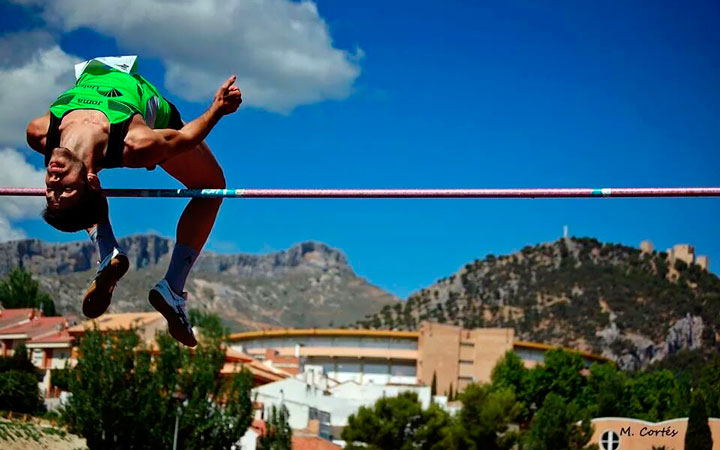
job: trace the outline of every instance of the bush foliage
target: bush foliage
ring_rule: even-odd
[[[205,339],[192,351],[178,343],[166,333],[158,334],[156,347],[147,347],[134,332],[107,334],[91,331],[86,333],[80,344],[78,363],[69,379],[69,387],[72,394],[62,412],[62,418],[71,431],[86,437],[89,449],[144,449],[171,448],[176,417],[179,416],[178,449],[205,449],[228,448],[242,436],[252,420],[252,409],[249,393],[251,386],[251,376],[245,372],[227,376],[220,375],[225,359],[224,352],[219,339]]]
[[[0,411],[10,411],[38,415],[46,410],[38,387],[39,376],[35,367],[29,359],[25,345],[16,347],[12,356],[0,357]]]

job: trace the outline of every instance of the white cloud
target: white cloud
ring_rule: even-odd
[[[17,228],[13,228],[8,219],[0,214],[0,242],[16,240],[23,239],[27,237],[23,230]]]
[[[0,144],[17,146],[25,143],[25,129],[30,120],[45,113],[54,99],[62,92],[74,84],[73,65],[80,60],[65,53],[53,41],[49,34],[37,31],[8,34],[0,38]]]
[[[19,151],[9,148],[2,148],[0,152],[0,187],[43,187],[44,171],[33,167]],[[0,197],[0,241],[19,239],[25,237],[23,230],[12,227],[12,220],[38,217],[41,212],[45,202],[42,197]]]
[[[280,112],[288,112],[298,105],[315,103],[327,99],[342,99],[351,94],[353,82],[361,72],[356,60],[363,55],[359,49],[353,54],[334,47],[327,24],[319,15],[316,5],[312,1],[268,0],[127,0],[122,3],[122,14],[117,13],[117,0],[57,0],[50,2],[38,0],[14,0],[19,3],[32,4],[42,8],[45,21],[67,31],[81,27],[88,27],[115,38],[121,46],[139,54],[162,59],[166,67],[166,86],[172,93],[189,100],[207,100],[217,87],[231,72],[238,75],[238,85],[244,93],[245,104]]]

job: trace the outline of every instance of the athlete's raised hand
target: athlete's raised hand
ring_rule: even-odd
[[[235,75],[232,75],[220,86],[215,95],[213,101],[213,107],[215,107],[220,114],[225,115],[230,114],[236,111],[242,102],[242,95],[240,89],[236,86],[234,84],[237,78]]]

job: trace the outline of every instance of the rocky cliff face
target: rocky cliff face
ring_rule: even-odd
[[[35,239],[30,239],[0,243],[0,274],[6,273],[16,266],[22,267],[37,275],[49,276],[54,275],[66,275],[71,273],[88,271],[95,268],[98,257],[95,247],[90,241],[75,242],[63,244],[49,243]],[[121,239],[121,243],[135,269],[157,264],[159,260],[171,250],[172,242],[159,236],[147,235],[138,235]]]
[[[526,248],[515,254],[497,257],[491,255],[468,264],[458,272],[412,295],[403,304],[387,305],[378,313],[357,323],[362,327],[413,329],[424,319],[470,327],[489,326],[514,327],[519,339],[564,345],[601,354],[618,362],[621,367],[629,369],[643,367],[681,350],[716,346],[720,338],[720,281],[717,276],[696,266],[669,260],[667,254],[655,252],[644,253],[637,249],[599,242],[593,239],[563,239],[556,242]]]
[[[218,313],[233,330],[253,329],[273,327],[322,327],[351,323],[388,304],[398,303],[398,299],[356,276],[342,253],[321,243],[305,242],[284,251],[263,255],[202,253],[186,285],[190,307]],[[81,296],[94,274],[97,256],[94,246],[89,242],[54,244],[33,239],[0,243],[0,276],[18,265],[32,272],[52,295],[60,312],[80,314]],[[117,312],[150,310],[146,293],[165,273],[173,245],[172,241],[155,235],[137,235],[121,239],[120,243],[130,259],[131,268],[115,289],[111,311]]]

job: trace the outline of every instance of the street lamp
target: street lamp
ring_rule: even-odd
[[[179,419],[182,412],[182,407],[187,405],[187,399],[185,395],[179,392],[177,392],[172,394],[172,400],[177,403],[177,411],[174,431],[173,444],[173,450],[177,450],[177,442],[179,423]]]

